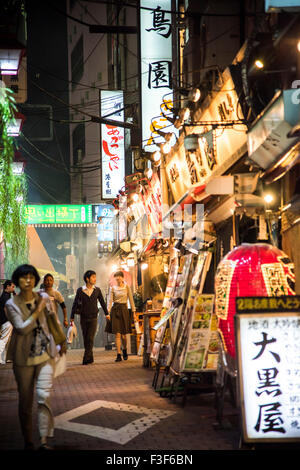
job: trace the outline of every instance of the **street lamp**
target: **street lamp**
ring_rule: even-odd
[[[16,112],[14,117],[13,120],[8,123],[7,128],[7,135],[13,137],[18,137],[20,134],[22,127],[23,123],[25,120],[25,116],[22,114],[18,112]]]
[[[1,75],[17,75],[21,60],[24,49],[20,48],[11,49],[7,48],[8,49],[0,49],[0,69]]]

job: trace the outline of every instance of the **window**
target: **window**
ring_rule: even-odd
[[[71,60],[72,82],[72,89],[73,91],[76,87],[77,83],[79,82],[83,75],[84,70],[83,55],[83,37],[82,35],[76,44],[71,54]]]
[[[76,165],[81,162],[79,161],[84,158],[85,154],[85,124],[83,123],[79,123],[75,128],[72,135],[73,153],[73,165]]]

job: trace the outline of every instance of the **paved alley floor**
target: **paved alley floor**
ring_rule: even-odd
[[[67,371],[62,375],[55,379],[51,402],[55,421],[55,435],[50,444],[57,450],[95,450],[118,451],[127,450],[238,450],[239,444],[238,412],[229,403],[225,404],[224,414],[232,425],[230,429],[216,429],[214,425],[216,421],[216,413],[213,394],[201,394],[189,396],[185,408],[181,404],[180,396],[175,403],[168,398],[161,397],[152,387],[154,370],[143,367],[141,357],[130,355],[128,361],[119,363],[113,362],[117,353],[98,348],[94,350],[95,363],[87,366],[81,365],[82,357],[82,350],[69,350],[67,356]],[[0,450],[23,450],[23,442],[18,420],[17,390],[11,363],[0,367]],[[34,410],[34,424],[36,424],[36,404]],[[35,442],[38,446],[38,436],[36,430]]]

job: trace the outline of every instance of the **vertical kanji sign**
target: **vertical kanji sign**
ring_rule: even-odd
[[[114,199],[117,195],[119,190],[124,186],[125,166],[125,156],[124,129],[115,125],[101,124],[101,147],[102,169],[102,199]],[[124,121],[124,104],[123,91],[111,90],[103,90],[100,95],[101,97],[101,117],[109,116],[109,119],[117,121]]]
[[[300,441],[300,408],[299,403],[300,381],[300,311],[292,311],[247,313],[236,313],[236,330],[239,386],[242,409],[243,427],[243,436],[244,442],[255,442]],[[289,303],[299,301],[291,295]]]
[[[165,116],[174,116],[170,110],[173,106],[172,79],[172,33],[171,0],[141,0],[140,18],[141,42],[141,93],[142,115],[142,146],[147,151],[151,152],[157,150],[155,143],[164,142],[164,139],[158,134],[157,130],[165,132],[175,132],[177,135],[177,130],[173,127]]]

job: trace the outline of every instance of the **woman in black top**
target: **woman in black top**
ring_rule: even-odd
[[[73,324],[75,314],[80,314],[80,321],[83,337],[85,350],[82,364],[85,365],[90,364],[94,362],[93,351],[94,340],[97,328],[98,302],[99,301],[103,309],[106,316],[108,315],[107,307],[101,292],[100,288],[95,286],[96,282],[96,274],[94,271],[90,270],[84,274],[85,285],[81,287],[77,290],[72,309],[70,319],[70,324]]]

